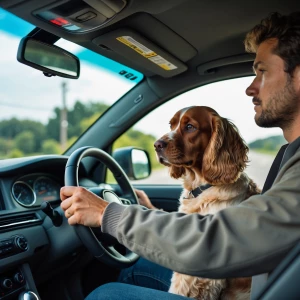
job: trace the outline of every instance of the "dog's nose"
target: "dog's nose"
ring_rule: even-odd
[[[166,147],[167,143],[165,141],[161,140],[157,140],[154,144],[155,151],[159,152],[160,151],[164,148]]]

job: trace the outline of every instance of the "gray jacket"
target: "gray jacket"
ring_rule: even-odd
[[[147,259],[178,272],[201,277],[212,278],[245,277],[272,271],[291,249],[300,239],[300,150],[298,150],[293,157],[288,160],[281,169],[272,187],[262,195],[253,196],[239,205],[227,208],[213,215],[202,216],[197,214],[186,215],[178,212],[167,213],[162,211],[150,210],[138,205],[124,206],[114,203],[108,204],[103,217],[102,231],[116,237],[119,242],[134,252]]]

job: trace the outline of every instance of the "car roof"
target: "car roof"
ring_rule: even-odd
[[[180,78],[185,82],[192,80],[186,75],[201,76],[210,75],[209,80],[213,81],[218,79],[218,75],[214,75],[221,68],[241,63],[246,65],[245,71],[251,72],[248,62],[253,60],[253,56],[245,53],[243,45],[243,40],[247,31],[270,13],[275,11],[286,14],[298,9],[299,5],[296,1],[288,0],[284,1],[280,0],[222,1],[177,0],[169,1],[154,0],[150,1],[142,0],[65,0],[61,1],[47,0],[32,1],[16,0],[12,1],[0,0],[0,6],[27,21],[44,30],[83,46],[141,72],[152,81],[165,83],[168,78]],[[160,65],[132,48],[137,46],[136,42],[155,53],[163,60],[172,66],[167,70],[163,63]],[[81,30],[66,30],[66,27],[60,27],[50,22],[46,14],[62,18],[81,28]],[[158,93],[164,87],[158,84]],[[87,21],[81,22],[82,18],[87,18]],[[135,40],[130,42],[129,37]]]

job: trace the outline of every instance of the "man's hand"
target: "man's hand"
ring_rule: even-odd
[[[136,195],[138,196],[139,200],[139,204],[144,206],[150,209],[157,209],[151,202],[149,198],[146,193],[142,190],[135,189]]]
[[[70,225],[80,224],[86,226],[93,227],[97,227],[101,226],[103,214],[105,209],[109,203],[91,192],[82,187],[69,186],[61,187],[60,193],[60,197],[62,201],[61,206],[65,213],[66,218],[67,218]]]

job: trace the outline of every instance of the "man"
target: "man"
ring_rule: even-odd
[[[285,16],[274,13],[264,20],[247,34],[245,41],[246,50],[257,54],[253,66],[256,76],[252,83],[246,90],[247,95],[252,97],[255,111],[255,122],[261,127],[280,127],[289,145],[286,151],[277,176],[270,190],[265,188],[262,195],[253,196],[239,205],[227,208],[213,215],[201,216],[196,214],[186,215],[179,213],[168,213],[156,210],[148,210],[140,206],[134,205],[127,207],[114,203],[109,204],[95,195],[80,187],[63,187],[61,191],[62,207],[70,225],[80,224],[93,227],[102,226],[102,231],[116,237],[120,243],[141,256],[159,265],[178,272],[201,277],[212,278],[245,277],[271,272],[298,242],[300,238],[300,187],[299,183],[300,173],[300,123],[300,12]],[[87,299],[112,299],[147,299],[155,297],[159,299],[188,299],[180,296],[149,289],[143,294],[143,288],[115,283],[102,286],[93,292]],[[192,223],[188,230],[181,230]]]

